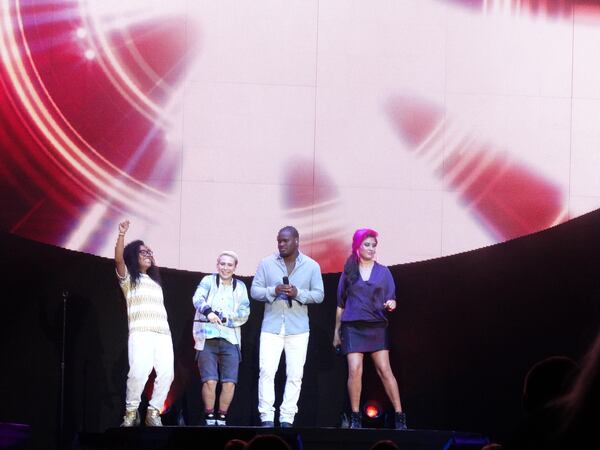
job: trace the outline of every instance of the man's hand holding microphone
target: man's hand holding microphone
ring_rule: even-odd
[[[282,279],[282,284],[276,285],[275,292],[278,297],[281,293],[287,296],[287,301],[290,308],[292,307],[292,301],[298,294],[297,288],[289,283],[289,279],[286,275]]]

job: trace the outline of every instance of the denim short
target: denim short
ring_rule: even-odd
[[[239,347],[221,338],[214,338],[205,340],[205,345],[203,351],[197,351],[197,361],[201,379],[203,383],[210,380],[218,380],[222,382],[228,382],[237,383],[240,360],[240,354]]]

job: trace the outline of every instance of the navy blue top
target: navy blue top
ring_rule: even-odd
[[[395,284],[391,273],[387,267],[375,262],[368,280],[364,281],[360,275],[354,283],[349,286],[346,298],[342,298],[346,276],[343,272],[338,284],[337,295],[337,306],[344,309],[341,318],[342,322],[356,321],[379,322],[387,322],[384,306],[385,300],[396,300],[395,291]]]

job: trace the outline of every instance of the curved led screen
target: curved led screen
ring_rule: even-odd
[[[317,259],[326,273],[341,270],[354,228],[369,226],[381,232],[379,258],[385,265],[422,260],[474,249],[542,230],[600,207],[600,57],[600,5],[594,1],[459,0],[353,1],[205,1],[111,0],[31,1],[0,1],[1,104],[1,227],[18,235],[68,248],[110,257],[120,219],[131,219],[130,238],[141,237],[154,249],[159,265],[198,271],[213,271],[216,255],[225,248],[240,253],[239,274],[252,274],[260,258],[274,251],[276,230],[289,223],[300,229],[302,250]]]

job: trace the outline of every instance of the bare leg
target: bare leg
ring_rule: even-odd
[[[389,358],[389,350],[381,350],[376,352],[372,353],[372,359],[375,365],[377,373],[382,381],[385,391],[393,406],[396,412],[401,412],[402,410],[398,385],[391,369]]]
[[[206,411],[210,411],[214,410],[215,403],[216,397],[216,390],[217,380],[208,380],[203,384],[202,389],[202,399],[204,403],[204,407]]]
[[[359,412],[360,408],[360,399],[362,387],[363,359],[363,353],[347,353],[348,371],[348,379],[347,384],[350,401],[352,412]]]
[[[235,387],[235,383],[231,382],[223,382],[221,386],[221,392],[219,398],[219,411],[225,413],[227,412],[232,401],[234,395]]]

